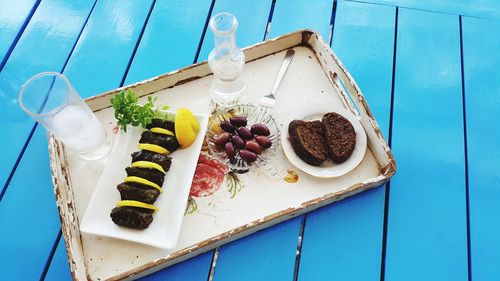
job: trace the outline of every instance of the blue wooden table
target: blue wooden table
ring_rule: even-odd
[[[213,0],[132,0],[128,1],[94,0],[0,0],[0,128],[3,136],[0,140],[0,280],[67,280],[71,278],[52,189],[45,131],[20,110],[16,102],[20,87],[27,78],[41,71],[58,71],[67,75],[82,96],[87,97],[206,59],[212,47],[212,39],[207,27],[209,17],[219,11],[233,12],[239,19],[238,44],[244,46],[302,28],[314,29],[330,41],[334,50],[358,82],[395,153],[399,170],[389,184],[280,224],[148,276],[147,280],[350,280],[500,280],[500,67],[500,0],[451,0],[447,1],[387,0],[346,1],[342,0],[257,0],[249,1]]]

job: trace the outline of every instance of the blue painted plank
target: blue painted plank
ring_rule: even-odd
[[[398,164],[398,171],[391,181],[387,236],[385,280],[468,280],[467,249],[466,201],[462,100],[461,89],[459,26],[459,17],[455,16],[404,9],[399,9],[395,91],[393,113],[393,132],[392,145]]]
[[[18,94],[23,83],[30,77],[39,72],[46,71],[60,71],[78,36],[93,4],[93,0],[68,1],[60,0],[47,0],[40,4],[10,57],[0,75],[0,110],[6,118],[0,118],[0,127],[3,133],[12,137],[0,139],[0,152],[2,156],[2,165],[0,171],[0,188],[3,188],[7,178],[13,167],[34,123],[20,108],[17,103]]]
[[[141,44],[138,48],[125,82],[125,84],[129,84],[189,65],[193,63],[203,32],[205,22],[212,2],[208,0],[199,1],[195,0],[180,1],[168,0],[163,1],[157,1],[141,40]]]
[[[348,69],[362,91],[387,141],[388,138],[391,103],[391,92],[393,57],[395,21],[395,8],[376,5],[342,1],[338,3],[332,44],[333,50]]]
[[[202,2],[193,0],[178,2],[180,1],[166,0],[168,1],[157,1],[151,15],[125,81],[126,84],[138,81],[190,64],[194,61],[198,45],[201,38],[205,22],[210,9],[211,1],[206,0]],[[144,280],[206,280],[210,269],[213,251],[206,253],[147,276]]]
[[[16,38],[21,31],[22,33],[22,28],[26,21],[28,20],[33,8],[35,7],[38,1],[36,0],[20,0],[16,1],[2,0],[0,3],[0,71],[10,49],[12,48]]]
[[[277,0],[275,4],[269,35],[266,38],[271,38],[300,29],[311,29],[321,34],[324,40],[328,42],[330,34],[331,28],[330,22],[333,8],[333,0],[326,1],[322,0],[303,1],[297,0]]]
[[[82,97],[93,96],[120,86],[121,80],[125,74],[125,71],[130,60],[148,14],[153,0],[118,1],[107,0],[99,0],[79,40],[64,72]]]
[[[220,12],[228,12],[233,14],[238,18],[237,43],[238,47],[242,48],[254,44],[263,40],[271,7],[272,1],[268,0],[245,0],[243,1],[217,0],[213,9],[212,16]],[[198,57],[198,61],[204,61],[208,59],[208,55],[213,48],[213,33],[208,26],[207,30],[200,54]]]
[[[382,250],[385,189],[385,184],[383,187],[357,195],[308,214],[307,213],[299,269],[299,280],[376,280],[380,277],[381,254]],[[393,52],[394,48],[395,8],[375,5],[349,2],[340,2],[337,7],[332,44],[336,53],[355,78],[384,132],[387,137],[389,126]]]
[[[49,269],[46,276],[45,275],[45,280],[50,281],[58,281],[71,280],[71,273],[69,269],[69,266],[67,258],[67,254],[64,241],[62,237],[58,244]]]
[[[293,278],[298,239],[300,227],[301,216],[279,224],[271,228],[260,231],[254,234],[235,241],[220,248],[215,270],[214,280],[218,281],[223,280],[292,280]]]
[[[44,269],[45,263],[50,254],[54,240],[60,228],[60,224],[57,214],[57,210],[52,189],[46,136],[43,130],[36,130],[25,154],[31,157],[24,157],[19,164],[25,173],[15,173],[9,188],[0,204],[0,224],[1,228],[0,235],[0,259],[2,278],[9,280],[27,280],[40,277]],[[38,161],[31,161],[32,157]],[[10,196],[19,194],[23,196]]]
[[[459,15],[464,15],[496,19],[500,19],[500,1],[494,0],[449,0],[443,1],[427,0],[421,1],[423,0],[352,0],[356,1],[372,3],[410,8]]]
[[[500,151],[498,147],[500,143],[500,132],[498,122],[500,118],[500,52],[500,21],[486,20],[464,17],[462,26],[463,34],[463,44],[464,74],[466,105],[468,160],[469,192],[470,224],[471,256],[472,280],[500,280],[500,272],[498,268],[500,261],[500,210],[498,202],[500,201],[500,172],[499,168]]]
[[[208,279],[209,272],[213,254],[213,250],[209,252],[187,260],[181,263],[168,267],[165,269],[142,278],[139,280],[146,281],[162,280],[175,281],[182,281],[187,280],[194,281],[198,280],[200,281],[204,281]]]

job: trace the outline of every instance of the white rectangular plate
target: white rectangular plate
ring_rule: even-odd
[[[173,249],[177,243],[192,181],[198,159],[208,124],[208,115],[194,114],[200,124],[200,130],[194,143],[186,149],[179,149],[171,154],[172,160],[171,168],[166,174],[162,192],[155,203],[159,210],[155,212],[153,221],[146,230],[138,230],[121,227],[113,223],[110,217],[110,213],[120,199],[120,194],[116,187],[126,176],[125,168],[131,164],[131,153],[138,150],[138,145],[141,134],[144,130],[140,128],[129,128],[126,133],[120,131],[117,135],[102,175],[98,182],[80,226],[81,232],[126,240],[149,245],[164,249]]]

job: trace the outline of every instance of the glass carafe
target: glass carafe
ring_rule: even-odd
[[[227,106],[241,102],[246,97],[246,87],[242,75],[245,59],[244,53],[236,45],[236,32],[238,25],[238,21],[234,15],[227,13],[219,13],[211,18],[209,25],[214,35],[214,48],[209,55],[208,64],[214,75],[211,90],[212,100],[217,104]]]

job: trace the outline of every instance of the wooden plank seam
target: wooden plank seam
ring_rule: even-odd
[[[41,1],[42,0],[37,0],[24,21],[21,27],[6,53],[5,57],[3,59],[0,63],[0,72],[1,72],[9,58],[12,52],[17,45],[18,42],[25,30],[27,26],[37,9]],[[0,195],[0,199],[1,201],[1,197]]]
[[[272,19],[276,2],[276,0],[272,0],[271,6],[265,31],[264,32],[263,41],[266,40],[270,31]]]
[[[389,127],[388,142],[389,146],[392,146],[393,122],[394,99],[396,72],[397,48],[398,24],[399,7],[396,7],[395,16],[394,44],[393,51],[392,77],[391,86],[390,116],[389,117]],[[386,184],[385,194],[383,228],[382,247],[380,271],[380,281],[385,281],[385,269],[386,253],[387,239],[388,219],[389,209],[390,187],[391,181],[389,180]]]
[[[213,10],[215,4],[215,0],[212,0],[205,23],[203,29],[201,37],[195,55],[193,62],[193,63],[197,63],[199,58],[199,55],[201,51],[203,43],[206,33]]]
[[[302,244],[304,237],[304,233],[307,215],[307,214],[303,216],[302,215],[301,220],[299,232],[297,246],[297,251],[294,269],[293,276],[293,281],[297,281],[299,272],[301,254],[302,248]]]
[[[334,26],[336,14],[337,8],[337,1],[339,0],[334,0],[332,4],[332,11],[330,21],[330,27],[329,38],[327,38],[327,40],[330,46],[332,46],[333,35],[334,31]]]
[[[141,30],[137,41],[134,47],[133,51],[126,68],[121,81],[120,83],[120,87],[122,87],[129,72],[131,65],[136,53],[144,33],[146,27],[149,21],[152,12],[156,3],[156,0],[153,0],[152,4],[149,9],[148,14],[143,25]]]
[[[44,268],[41,275],[40,280],[45,280],[47,274],[52,261],[58,245],[60,240],[62,236],[62,233],[61,228],[58,233],[54,244],[53,245],[48,258],[44,266]]]
[[[379,1],[361,0],[343,0],[343,1],[360,3],[363,4],[367,4],[383,6],[390,7],[398,7],[406,9],[440,14],[451,15],[461,15],[473,18],[486,19],[498,20],[499,19],[497,15],[484,15],[480,16],[478,15],[474,15],[474,12],[470,14],[463,13],[454,11],[448,12],[450,11],[444,11],[440,9],[426,9],[418,7],[412,6],[411,1],[406,1],[406,5],[399,5],[395,3],[383,3]],[[430,3],[436,2],[437,3],[442,1],[430,1]],[[488,8],[484,6],[480,8]],[[446,3],[446,0],[441,2]],[[398,2],[404,2],[403,0]],[[418,3],[419,1],[414,1]],[[450,2],[452,1],[447,1]]]
[[[464,137],[464,155],[465,159],[464,163],[465,177],[466,203],[466,210],[467,250],[468,277],[468,281],[472,280],[471,263],[471,250],[470,227],[470,212],[469,191],[469,187],[468,148],[467,140],[466,109],[465,81],[464,74],[464,66],[463,43],[463,34],[462,23],[463,16],[459,14],[459,24],[460,46],[460,60],[461,76],[462,98],[463,125]]]

